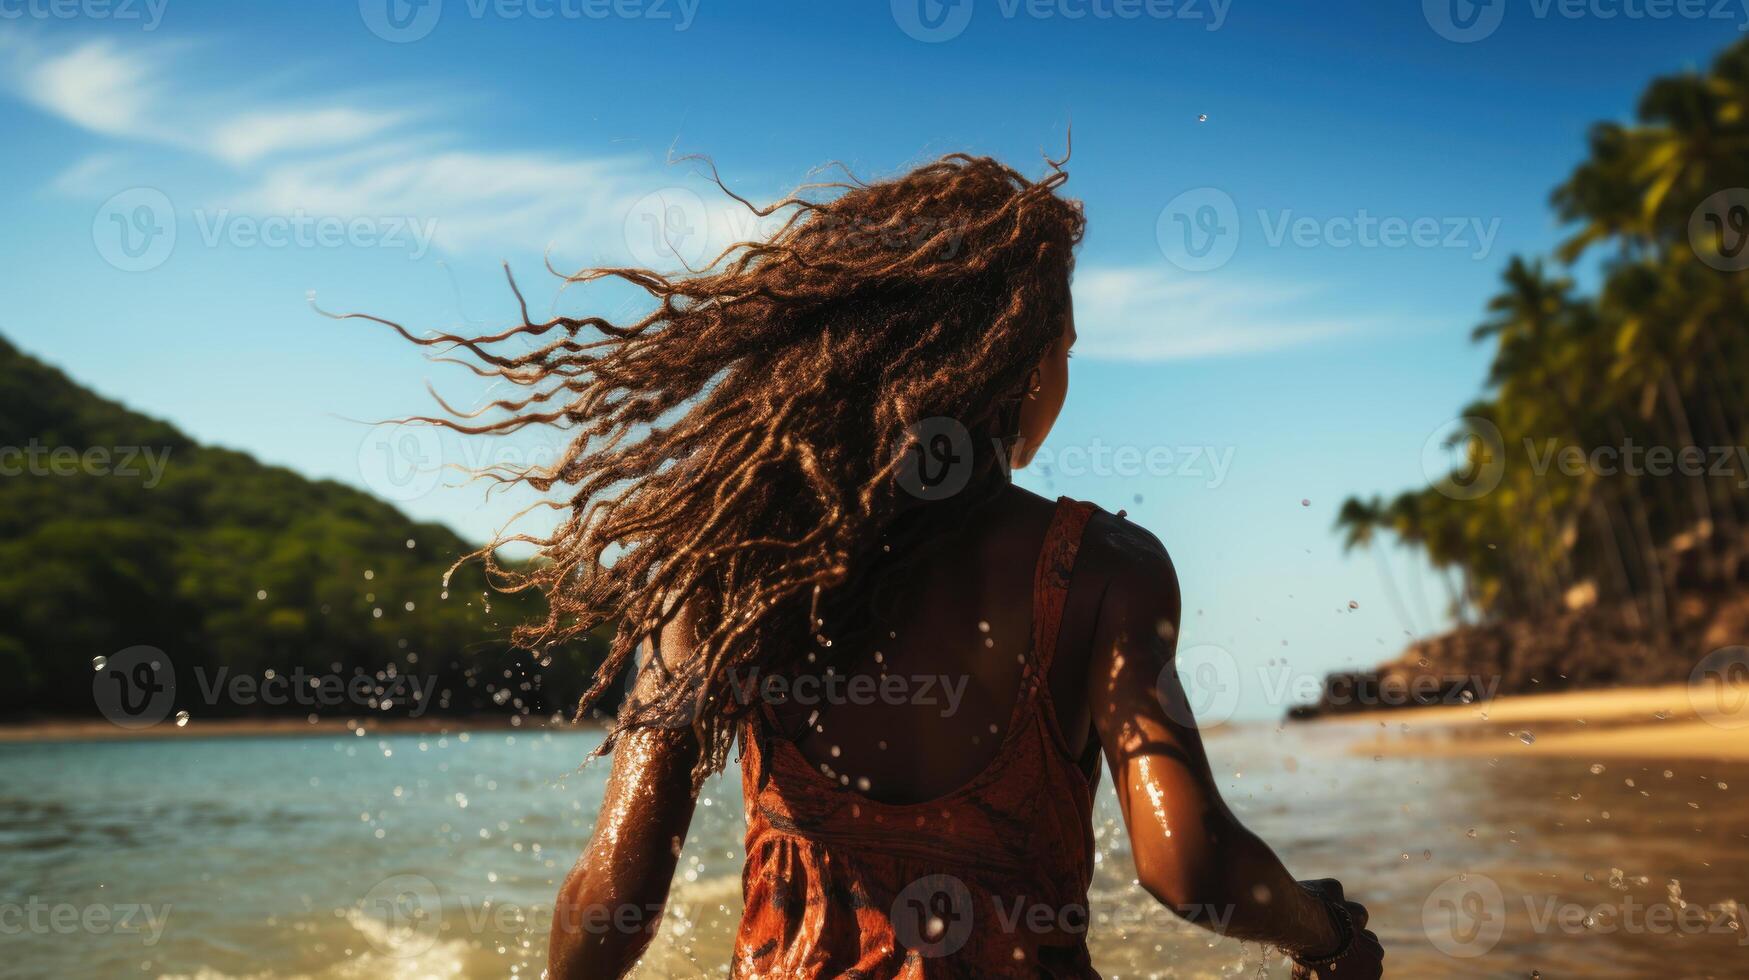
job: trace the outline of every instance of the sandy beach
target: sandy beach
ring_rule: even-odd
[[[1503,697],[1487,702],[1333,717],[1313,722],[1320,725],[1377,727],[1377,736],[1355,743],[1351,751],[1378,756],[1536,756],[1590,758],[1652,758],[1676,760],[1749,760],[1749,700],[1724,689],[1672,685]]]

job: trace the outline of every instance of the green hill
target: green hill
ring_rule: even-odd
[[[429,689],[428,703],[393,705],[393,714],[569,711],[603,646],[596,640],[554,652],[545,668],[505,642],[512,624],[537,613],[538,597],[490,594],[476,564],[457,571],[445,594],[443,571],[473,547],[442,525],[416,522],[382,501],[333,481],[313,481],[238,452],[201,445],[173,427],[98,396],[0,338],[0,663],[8,682],[0,687],[0,709],[6,716],[95,714],[92,661],[143,643],[166,652],[177,675],[176,707],[196,715],[369,714],[375,694],[327,707],[210,693],[219,679],[333,677],[328,683],[376,691],[397,674]]]

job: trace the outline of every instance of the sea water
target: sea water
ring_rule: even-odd
[[[0,745],[0,975],[71,977],[540,977],[554,892],[591,831],[608,763],[584,763],[600,732],[522,729],[390,736],[225,737]],[[1394,976],[1740,976],[1749,974],[1749,943],[1736,902],[1749,902],[1749,766],[1514,757],[1509,739],[1495,759],[1375,759],[1352,751],[1360,726],[1263,726],[1211,733],[1209,751],[1228,801],[1301,878],[1338,877],[1370,909]],[[1182,925],[1135,884],[1128,844],[1105,772],[1094,821],[1098,846],[1089,943],[1105,977],[1287,976],[1280,957]],[[743,821],[734,773],[710,783],[684,847],[662,931],[639,970],[648,977],[723,976],[739,911]]]

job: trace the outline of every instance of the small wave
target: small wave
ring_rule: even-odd
[[[377,919],[355,910],[345,918],[355,932],[362,936],[369,948],[315,970],[282,973],[271,970],[256,973],[230,974],[211,968],[202,968],[193,973],[161,974],[157,980],[448,980],[467,976],[465,958],[469,946],[462,940],[433,940],[427,936],[393,927]]]

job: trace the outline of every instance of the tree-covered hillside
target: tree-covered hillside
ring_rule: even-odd
[[[537,612],[538,597],[490,593],[477,564],[458,570],[446,590],[442,573],[469,545],[442,525],[414,522],[390,505],[334,481],[313,481],[237,452],[200,445],[170,425],[105,400],[0,338],[0,669],[0,707],[6,715],[94,714],[93,660],[142,644],[165,651],[177,672],[176,708],[211,715],[286,713],[368,714],[373,696],[327,708],[211,693],[216,678],[295,676],[382,680],[397,675],[428,685],[430,704],[396,703],[390,713],[568,712],[580,693],[598,643],[552,651],[547,667],[505,643],[511,625]]]

